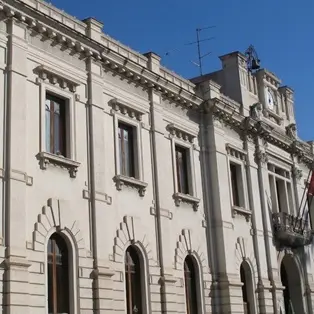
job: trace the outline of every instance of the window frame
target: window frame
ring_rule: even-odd
[[[197,309],[197,313],[195,314],[200,314],[205,313],[204,291],[203,280],[203,276],[201,264],[198,257],[192,252],[188,254],[187,254],[183,260],[182,266],[183,278],[182,286],[184,290],[184,296],[185,312],[187,313],[186,309],[187,309],[186,299],[187,299],[186,295],[185,276],[185,272],[184,265],[185,261],[188,256],[190,257],[193,264],[195,275],[195,287],[196,291]]]
[[[134,111],[133,118],[126,114],[129,107],[124,102],[114,99],[112,104],[111,104],[114,109],[111,110],[111,114],[113,117],[114,143],[115,161],[115,172],[114,181],[115,181],[117,190],[121,191],[124,185],[134,187],[138,190],[139,195],[142,197],[145,195],[147,186],[148,185],[144,180],[143,148],[142,137],[143,127],[143,123],[141,122],[144,112],[137,110]],[[122,174],[120,170],[119,138],[119,123],[121,123],[131,127],[133,127],[133,142],[134,164],[134,171],[135,177],[129,177]]]
[[[227,164],[228,182],[230,197],[230,204],[232,212],[232,217],[235,218],[237,214],[244,215],[248,221],[252,213],[249,208],[248,185],[249,184],[248,179],[246,172],[247,162],[247,154],[246,152],[231,144],[227,144],[226,147],[227,154],[226,156]],[[238,166],[237,180],[239,196],[239,200],[240,206],[234,204],[233,196],[232,179],[230,164],[234,164],[237,168]]]
[[[150,313],[150,304],[148,278],[148,270],[149,268],[147,260],[147,256],[142,248],[139,244],[135,243],[127,246],[124,251],[123,266],[124,291],[124,295],[125,313],[127,313],[126,281],[125,260],[126,253],[128,248],[132,246],[135,250],[138,256],[140,265],[140,272],[141,280],[140,284],[141,286],[142,300],[141,298],[142,304],[142,314],[149,313]]]
[[[239,269],[239,275],[240,281],[242,285],[241,287],[241,291],[243,306],[244,308],[244,298],[243,291],[245,286],[246,290],[246,296],[249,301],[249,302],[245,303],[249,305],[248,313],[252,314],[256,314],[257,313],[255,292],[256,282],[250,261],[246,259],[241,262]],[[243,269],[243,273],[245,282],[244,284],[241,277],[241,267]]]
[[[172,163],[173,183],[174,191],[173,196],[176,206],[180,206],[182,202],[192,204],[194,211],[197,211],[199,206],[200,200],[197,195],[196,177],[195,170],[196,172],[195,165],[194,157],[195,149],[195,145],[191,142],[186,141],[175,136],[171,133],[170,138],[171,155]],[[189,194],[186,194],[179,191],[178,184],[178,179],[176,157],[176,146],[182,147],[182,148],[186,149],[187,155],[187,174],[188,186]],[[171,125],[172,130],[178,130],[178,128]],[[195,138],[194,134],[192,137]]]
[[[243,208],[244,210],[247,206],[247,202],[245,194],[245,178],[244,173],[243,164],[237,160],[232,159],[234,158],[229,158],[229,164],[228,162],[229,168],[230,189],[230,191],[231,203],[232,207]],[[236,176],[235,180],[236,178],[237,191],[238,195],[237,196],[239,204],[234,204],[236,203],[234,199],[233,191],[232,176],[231,165],[235,166]]]
[[[174,189],[175,193],[179,193],[192,196],[196,196],[195,170],[194,163],[194,157],[192,144],[190,144],[182,140],[176,138],[172,138],[171,142],[172,154],[173,173]],[[183,193],[179,191],[178,184],[177,164],[176,161],[176,148],[177,146],[185,149],[187,154],[187,181],[188,189],[189,193]]]
[[[55,150],[55,136],[56,134],[54,126],[50,123],[55,120],[55,113],[51,109],[51,105],[59,104],[60,108],[59,120],[61,120],[62,126],[59,126],[59,141],[61,142],[61,146],[62,151],[60,151],[60,155],[66,158],[69,156],[68,141],[69,143],[68,128],[68,100],[62,97],[60,97],[50,92],[46,92],[45,99],[45,150],[49,153],[56,155],[59,155],[51,150]],[[47,121],[46,116],[47,112],[49,112],[49,134],[47,136],[47,124],[46,126]],[[47,145],[46,141],[49,136],[50,145],[49,149],[47,149]],[[49,102],[49,111],[46,108],[46,103]],[[61,139],[62,136],[65,135],[65,139]],[[52,129],[53,128],[53,136],[51,133]],[[61,129],[61,134],[60,132]]]
[[[176,184],[176,190],[180,193],[187,195],[192,195],[193,197],[194,191],[191,167],[192,167],[191,158],[191,152],[190,147],[187,147],[181,144],[175,143],[174,148],[175,167],[174,172],[175,170]],[[180,180],[178,171],[177,154],[178,149],[179,149],[184,152],[185,158],[186,158],[184,166],[185,175],[186,177],[184,178],[186,182],[185,182],[187,190],[187,193],[183,192],[183,190],[180,186]]]
[[[75,115],[76,117],[75,104],[76,100],[73,92],[67,91],[41,81],[40,86],[40,146],[39,151],[48,153],[54,155],[56,155],[46,151],[46,126],[45,113],[46,95],[49,94],[54,97],[64,100],[66,108],[65,110],[66,138],[66,154],[65,158],[72,160],[76,160],[76,152],[75,129]]]
[[[270,196],[272,205],[272,209],[273,213],[277,213],[281,212],[286,213],[292,215],[297,215],[297,211],[295,193],[295,188],[294,184],[291,170],[288,166],[281,163],[271,159],[267,164],[268,180]],[[276,181],[278,180],[282,181],[284,184],[285,197],[284,201],[286,206],[286,210],[279,211],[279,206],[277,186]],[[276,173],[276,169],[284,172],[284,175]]]
[[[117,155],[118,162],[116,166],[117,166],[117,172],[121,175],[136,179],[140,179],[140,175],[138,163],[138,158],[139,154],[138,149],[138,144],[137,127],[132,124],[127,123],[123,121],[120,119],[118,119],[117,124],[118,131],[117,134],[117,151],[118,157]],[[130,161],[128,166],[133,169],[132,170],[134,176],[130,176],[124,173],[122,173],[121,168],[121,163],[120,144],[119,136],[120,130],[120,125],[122,125],[126,128],[122,128],[125,130],[127,128],[131,129],[132,143],[128,145],[132,145],[132,160]]]
[[[70,297],[69,304],[70,310],[68,314],[78,314],[79,305],[78,290],[79,289],[78,284],[78,259],[76,246],[73,240],[71,235],[65,230],[60,231],[55,228],[53,228],[47,235],[45,242],[45,248],[44,252],[45,256],[44,277],[46,295],[48,296],[48,244],[50,238],[54,233],[58,233],[64,240],[67,246],[68,252],[68,263],[69,285],[69,299]],[[45,312],[48,313],[48,297],[45,300]]]
[[[79,96],[69,89],[61,89],[57,83],[55,87],[49,80],[38,77],[35,84],[39,85],[39,153],[35,156],[39,161],[40,168],[45,171],[50,164],[64,168],[68,170],[71,178],[75,178],[80,162],[76,161],[76,135],[75,131],[76,127],[75,122],[76,112],[75,107],[76,107],[75,103],[79,100]],[[50,153],[46,151],[46,121],[45,117],[46,113],[46,95],[47,93],[58,98],[63,98],[66,103],[66,127],[67,145],[66,149],[67,153],[66,157]]]

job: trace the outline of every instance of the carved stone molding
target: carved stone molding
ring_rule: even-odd
[[[115,273],[114,271],[107,268],[102,267],[98,267],[98,268],[93,270],[91,275],[93,279],[100,278],[111,278]]]
[[[298,138],[297,137],[296,131],[297,132],[296,124],[294,123],[291,124],[286,127],[286,135],[291,138],[294,139]]]
[[[34,69],[34,72],[38,74],[38,77],[37,82],[39,83],[42,81],[46,81],[53,85],[57,85],[61,88],[64,89],[68,89],[72,92],[76,92],[76,88],[80,85],[80,82],[74,78],[71,77],[66,73],[61,72],[57,70],[44,65],[41,65]]]
[[[69,172],[71,178],[75,178],[77,172],[80,165],[80,163],[67,158],[62,156],[63,155],[57,155],[46,152],[39,152],[36,157],[39,161],[40,167],[42,170],[46,170],[50,164],[56,166],[67,169]]]
[[[123,186],[129,186],[129,187],[137,189],[140,196],[142,197],[145,195],[146,189],[148,184],[144,182],[134,178],[129,177],[122,175],[116,175],[113,179],[116,185],[117,190],[120,191],[122,190]]]
[[[226,148],[227,154],[231,156],[244,162],[246,162],[247,159],[247,155],[246,151],[243,150],[229,143],[227,145],[226,143]]]
[[[175,205],[179,207],[182,202],[185,203],[191,204],[193,207],[194,211],[197,211],[199,206],[200,200],[200,199],[193,196],[177,192],[178,193],[174,193],[173,197],[175,201]]]
[[[302,179],[303,174],[302,170],[297,167],[295,166],[297,165],[293,165],[291,169],[292,176],[295,177],[296,180],[299,181]]]
[[[249,222],[251,218],[252,214],[253,213],[249,210],[242,207],[234,206],[232,206],[232,216],[234,219],[237,215],[242,216],[244,216],[247,222]]]
[[[149,241],[149,238],[146,233],[147,229],[146,230],[147,226],[143,225],[140,218],[135,217],[131,216],[124,216],[123,221],[119,224],[119,228],[116,230],[116,237],[114,238],[113,253],[110,257],[110,260],[119,263],[123,265],[125,255],[125,251],[129,245],[139,245],[145,254],[145,257],[150,266],[156,266],[157,262],[154,257],[153,252],[154,252]]]
[[[258,121],[260,121],[262,118],[262,104],[258,102],[250,106],[250,117]]]
[[[122,100],[115,98],[110,101],[109,104],[112,108],[113,112],[119,112],[123,115],[127,115],[129,117],[133,119],[133,118],[139,121],[142,121],[142,117],[145,113],[145,111],[144,110],[126,102]]]
[[[95,200],[101,202],[105,203],[109,205],[112,205],[112,197],[105,193],[99,192],[100,191],[96,191]],[[86,199],[90,199],[90,191],[86,189],[84,189],[83,192],[83,198]]]
[[[196,136],[197,135],[193,133],[185,128],[181,126],[179,126],[173,123],[171,123],[167,125],[167,129],[171,135],[172,136],[173,136],[188,142],[192,144],[194,140]]]
[[[13,269],[11,268],[20,269],[28,269],[32,264],[31,262],[24,258],[15,256],[10,256],[4,260],[5,267],[8,269]]]
[[[235,246],[236,250],[235,254],[235,258],[236,262],[235,263],[239,274],[240,272],[240,268],[243,261],[249,262],[250,266],[252,267],[253,273],[253,278],[257,278],[257,266],[253,248],[247,238],[239,237],[238,236]]]
[[[26,243],[27,248],[42,252],[46,251],[45,244],[49,233],[52,228],[58,231],[62,231],[66,230],[69,235],[71,235],[76,244],[78,250],[77,252],[78,256],[86,257],[86,253],[84,237],[81,230],[79,226],[79,222],[72,217],[72,221],[70,221],[70,224],[66,224],[64,213],[69,211],[69,205],[67,201],[56,199],[52,199],[52,198],[47,201],[47,205],[43,207],[41,212],[38,216],[37,221],[34,226],[33,236],[32,247],[31,247]]]
[[[187,229],[183,229],[180,234],[176,243],[176,246],[174,260],[175,269],[181,270],[183,269],[184,261],[187,255],[191,255],[198,260],[202,273],[204,277],[203,280],[206,281],[211,281],[210,271],[208,268],[207,259],[206,254],[203,253],[199,244],[194,240],[193,235],[191,230]]]
[[[260,163],[263,165],[267,163],[268,161],[268,156],[266,152],[259,149],[257,151],[256,150],[254,154],[255,160],[255,161],[257,164]]]

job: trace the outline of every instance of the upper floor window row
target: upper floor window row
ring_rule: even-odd
[[[142,123],[136,120],[128,119],[118,115],[116,118],[116,178],[117,184],[123,183],[124,185],[129,184],[138,187],[140,194],[144,194],[147,185],[143,180],[142,147],[141,138],[142,140]],[[59,156],[71,160],[74,158],[72,133],[71,124],[74,124],[71,117],[71,100],[63,96],[59,96],[54,92],[46,89],[45,98],[44,135],[44,151],[49,154]],[[188,195],[192,197],[195,195],[195,185],[193,175],[193,162],[192,157],[193,149],[183,143],[175,142],[173,146],[174,161],[173,165],[175,178],[175,194],[179,193],[183,195]]]

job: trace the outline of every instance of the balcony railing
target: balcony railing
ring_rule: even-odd
[[[273,213],[272,217],[273,221],[274,235],[278,244],[282,247],[286,247],[295,248],[305,246],[311,243],[312,239],[312,230],[311,230],[308,222],[301,218],[299,218],[289,214],[281,212],[282,213]]]

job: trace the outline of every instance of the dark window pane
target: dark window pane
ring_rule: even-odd
[[[46,150],[47,152],[51,152],[50,134],[51,130],[50,121],[51,120],[50,113],[50,100],[46,99],[45,108],[45,126],[46,124],[45,133],[45,138]]]
[[[245,270],[243,266],[244,265],[241,265],[240,270],[240,274],[241,282],[243,283],[242,288],[242,294],[244,307],[246,311],[245,313],[250,314],[250,303],[248,297],[248,288],[246,275]]]
[[[186,300],[187,314],[193,314],[198,312],[197,301],[197,294],[196,279],[196,275],[194,267],[194,264],[192,259],[191,256],[187,256],[184,262],[184,268],[185,284]]]
[[[48,261],[48,303],[49,313],[69,313],[69,300],[70,296],[69,291],[69,283],[68,260],[68,252],[67,245],[64,239],[56,233],[51,236],[48,242],[48,250],[49,252],[47,257]]]
[[[66,119],[65,112],[66,114],[65,107],[65,101],[62,99],[49,94],[46,94],[46,106],[45,104],[46,111],[45,115],[46,131],[46,150],[54,154],[60,154],[66,157],[66,146],[65,148],[66,140],[66,132],[65,125]]]
[[[238,180],[237,167],[235,164],[231,163],[230,164],[231,184],[232,189],[233,205],[238,206],[240,206],[240,200],[239,193]]]
[[[136,249],[131,246],[126,250],[125,261],[126,297],[127,309],[127,313],[130,314],[136,313],[141,314],[142,312],[142,296],[143,290],[141,286],[140,260]]]
[[[53,270],[53,266],[52,264],[48,262],[48,309],[49,313],[53,313]]]
[[[176,146],[175,150],[176,166],[177,174],[177,178],[178,190],[180,193],[189,194],[188,177],[187,153],[187,149],[186,149],[182,147]]]
[[[133,127],[126,125],[122,123],[119,123],[118,128],[119,145],[120,167],[120,173],[123,175],[131,177],[135,177],[134,154],[134,142],[133,144],[134,131]]]

